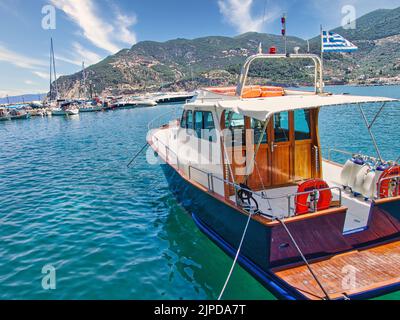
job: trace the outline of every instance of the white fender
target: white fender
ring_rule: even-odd
[[[354,190],[356,183],[356,178],[359,172],[364,166],[364,164],[360,164],[354,163],[354,165],[351,172],[349,176],[348,186],[354,191]]]
[[[370,199],[371,199],[374,197],[376,189],[376,178],[377,172],[374,170],[370,170],[365,177],[363,185],[363,190],[364,190],[362,194],[366,197]]]
[[[367,175],[370,170],[370,168],[368,164],[363,165],[358,171],[354,180],[354,185],[352,188],[353,192],[355,192],[364,195],[365,197],[367,192],[364,188],[364,183]]]
[[[348,186],[349,180],[350,177],[353,170],[353,168],[355,165],[356,164],[352,161],[350,160],[347,160],[341,172],[340,179],[342,185],[346,187]]]

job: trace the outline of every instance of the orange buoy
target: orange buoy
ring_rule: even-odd
[[[309,197],[312,196],[313,192],[316,191],[319,193],[317,205],[317,211],[328,209],[330,207],[332,199],[332,193],[330,189],[328,184],[323,180],[319,179],[310,179],[299,185],[297,193],[303,193],[295,196],[295,200],[296,210],[296,215],[301,215],[306,214],[310,212],[310,204]]]
[[[396,177],[400,176],[400,165],[390,167],[384,171],[380,177],[378,182],[377,187],[379,194],[379,198],[384,198],[400,196],[400,189],[399,180],[396,181],[395,179],[390,179],[390,177]]]

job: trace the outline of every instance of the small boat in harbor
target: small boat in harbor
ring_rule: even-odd
[[[102,103],[99,101],[94,100],[92,101],[87,101],[79,102],[78,107],[79,105],[79,112],[83,113],[92,112],[97,112],[104,111],[106,108],[106,106]]]
[[[154,96],[154,100],[159,104],[169,104],[180,103],[185,102],[193,98],[196,95],[193,93],[182,92],[179,92],[175,93],[161,93]]]
[[[4,107],[0,107],[0,121],[5,121],[10,120],[9,113],[8,109]]]
[[[10,120],[16,120],[25,119],[29,119],[31,115],[25,110],[19,109],[11,109],[9,113],[9,116]]]
[[[200,91],[194,100],[185,104],[181,118],[153,129],[149,132],[147,141],[161,161],[161,165],[171,190],[182,205],[191,215],[198,228],[230,256],[234,257],[234,264],[239,263],[276,296],[281,299],[328,300],[369,299],[400,289],[400,160],[384,161],[371,129],[386,104],[398,105],[399,100],[382,97],[336,95],[324,92],[322,60],[316,54],[260,54],[247,58],[236,88],[208,88]],[[351,105],[360,110],[361,120],[367,127],[376,155],[350,153],[348,161],[343,164],[323,158],[322,149],[327,148],[333,153],[336,149],[321,145],[319,134],[319,109]],[[273,59],[289,63],[293,60],[308,59],[315,64],[314,92],[289,90],[279,87],[246,85],[249,68],[253,61]],[[363,109],[364,105],[381,107],[369,123]]]
[[[157,104],[154,100],[141,98],[124,98],[126,99],[121,99],[117,101],[113,104],[115,108],[124,109],[130,109],[144,107],[153,107],[157,105]]]
[[[72,101],[73,102],[64,102],[60,104],[60,107],[58,107],[51,109],[51,112],[53,116],[69,116],[78,115],[79,113],[79,108],[77,103]]]
[[[0,121],[11,120],[15,120],[28,119],[30,118],[30,114],[25,110],[16,108],[7,109],[9,108],[0,108]]]

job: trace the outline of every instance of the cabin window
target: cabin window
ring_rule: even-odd
[[[231,131],[232,146],[241,146],[245,145],[245,127],[244,116],[240,114],[232,112],[225,112],[225,128]]]
[[[206,129],[210,130],[215,129],[215,126],[213,118],[212,112],[204,112],[204,129]]]
[[[254,133],[254,144],[258,144],[259,140],[263,134],[263,137],[261,142],[262,144],[266,144],[268,140],[268,137],[267,132],[264,132],[264,135],[263,133],[264,123],[261,121],[252,118],[251,121],[251,128],[253,129]]]
[[[189,129],[193,129],[193,112],[190,110],[187,111],[186,122],[187,122],[186,124],[186,128]]]
[[[187,111],[184,111],[182,115],[181,121],[180,123],[180,127],[183,128],[187,128]]]
[[[201,112],[195,112],[195,127],[194,129],[198,138],[200,138],[202,137],[203,121],[203,113]]]
[[[310,120],[310,110],[295,110],[294,112],[295,128],[295,139],[298,140],[306,140],[311,139]]]
[[[217,138],[215,129],[215,125],[212,112],[204,112],[203,114],[203,118],[204,122],[203,126],[206,131],[203,133],[207,136],[203,137],[207,140],[207,139],[211,142],[216,142]]]
[[[277,142],[286,142],[290,140],[289,131],[289,113],[287,112],[282,112],[280,113],[274,114],[274,141]]]

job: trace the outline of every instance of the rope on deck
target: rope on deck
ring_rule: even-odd
[[[321,289],[325,296],[326,300],[331,300],[327,292],[324,288],[322,284],[319,280],[315,273],[313,271],[310,265],[305,257],[302,252],[298,245],[293,236],[282,219],[278,218],[277,219],[282,225],[289,236],[296,249],[300,255],[302,259],[306,265],[312,276],[314,278],[318,285]]]
[[[229,282],[236,264],[242,247],[248,228],[251,218],[255,213],[253,212],[249,212],[249,214],[247,222],[243,232],[242,236],[237,252],[232,265],[230,271],[223,287],[218,298],[218,302],[219,301],[221,300],[227,286]]]

